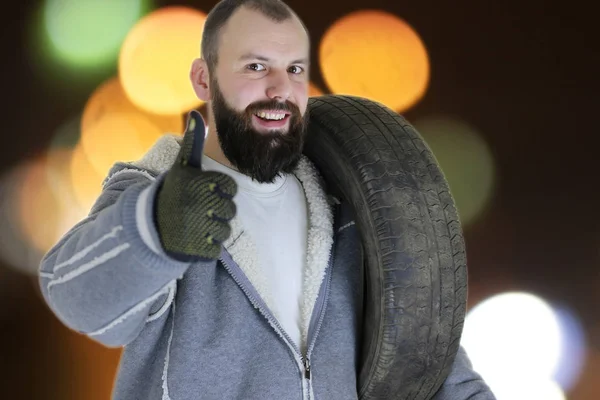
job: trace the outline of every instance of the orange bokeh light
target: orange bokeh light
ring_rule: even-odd
[[[314,83],[310,82],[309,83],[309,97],[320,96],[324,94],[324,92],[317,86]]]
[[[90,98],[86,104],[82,118],[81,144],[84,152],[90,163],[100,175],[106,175],[115,162],[122,161],[133,161],[139,159],[156,141],[164,133],[180,133],[183,129],[183,119],[182,115],[162,116],[145,112],[135,107],[127,98],[117,78],[113,78],[98,88]]]
[[[180,6],[170,6],[156,10],[140,20],[128,34],[122,46],[119,58],[119,73],[121,81],[127,95],[135,105],[149,112],[160,114],[179,114],[195,108],[203,104],[194,93],[189,77],[192,61],[200,55],[200,46],[206,14],[196,9]]]
[[[112,348],[106,347],[84,335],[81,335],[71,330],[67,330],[61,337],[61,345],[69,356],[70,366],[69,375],[70,379],[69,381],[70,395],[74,398],[84,398],[87,400],[103,400],[110,399],[113,391],[114,382],[123,348]]]
[[[75,199],[78,205],[87,213],[91,208],[102,191],[102,183],[104,179],[103,175],[97,172],[86,156],[82,146],[80,144],[75,147],[71,158],[70,171],[70,177]]]
[[[44,168],[44,164],[39,158],[28,163],[24,180],[18,193],[19,215],[19,220],[22,231],[24,237],[33,247],[42,252],[46,251],[53,245],[57,238],[58,224],[60,204],[48,184],[46,172]]]
[[[134,105],[127,96],[118,77],[114,77],[109,79],[97,88],[90,97],[85,105],[81,121],[81,130],[85,131],[90,128],[108,114],[121,113],[139,114],[145,117],[163,133],[178,133],[182,132],[184,123],[181,114],[171,115],[161,115],[155,114],[141,110]]]
[[[30,161],[25,164],[25,177],[18,192],[19,220],[22,232],[25,238],[33,247],[43,253],[47,252],[70,228],[85,216],[82,210],[75,204],[68,183],[68,163],[71,158],[71,149],[57,148],[50,150],[42,156]]]
[[[106,175],[114,164],[119,161],[134,161],[140,159],[150,148],[154,144],[161,134],[158,128],[141,115],[128,113],[107,115],[91,128],[83,132],[81,143],[86,156],[91,164],[100,175]]]
[[[428,86],[430,70],[428,54],[420,37],[410,25],[399,17],[386,12],[374,10],[363,10],[348,14],[337,21],[326,31],[320,44],[319,54],[321,70],[325,81],[332,93],[365,97],[381,103],[398,112],[406,111],[421,99]]]

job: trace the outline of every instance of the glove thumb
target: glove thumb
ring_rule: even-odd
[[[177,161],[181,165],[201,169],[206,131],[206,126],[201,114],[197,110],[193,110],[188,113],[187,123],[182,142],[181,149],[178,155]]]

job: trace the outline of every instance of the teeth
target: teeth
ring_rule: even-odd
[[[259,112],[261,113],[257,113],[256,115],[264,119],[275,120],[280,120],[284,118],[286,114],[271,113]]]

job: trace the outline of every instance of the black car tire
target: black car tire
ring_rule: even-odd
[[[424,400],[431,399],[448,375],[459,347],[466,310],[467,292],[467,271],[464,239],[456,208],[446,180],[435,158],[421,136],[402,116],[379,103],[359,97],[342,95],[323,95],[309,99],[309,124],[304,153],[316,166],[330,191],[352,204],[365,253],[365,297],[360,368],[358,372],[358,393],[361,400],[387,399]]]

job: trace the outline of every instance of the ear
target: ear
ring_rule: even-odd
[[[190,79],[192,83],[193,88],[198,98],[206,102],[210,100],[210,96],[209,83],[210,82],[208,68],[206,62],[202,58],[198,58],[193,61],[190,72]]]

